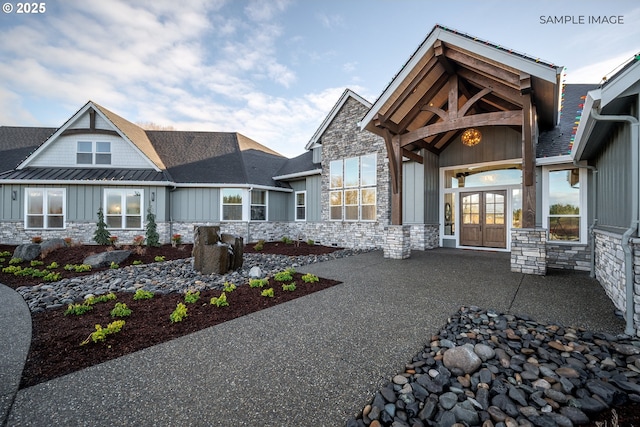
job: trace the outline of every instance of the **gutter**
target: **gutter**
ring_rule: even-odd
[[[631,220],[629,228],[623,233],[622,240],[622,245],[625,257],[625,270],[626,308],[625,313],[626,321],[625,334],[631,336],[635,336],[634,319],[634,300],[633,296],[634,292],[633,288],[634,282],[632,263],[633,254],[632,249],[631,236],[638,230],[639,220],[639,181],[640,175],[638,169],[639,160],[638,158],[639,148],[637,143],[639,135],[639,130],[640,124],[636,117],[628,115],[601,115],[594,106],[591,111],[591,115],[595,120],[600,121],[626,122],[630,124],[630,131],[631,157],[630,161],[632,174],[631,181]]]

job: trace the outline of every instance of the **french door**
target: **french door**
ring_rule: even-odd
[[[496,190],[492,191],[486,191],[466,192],[460,193],[460,246],[466,246],[488,247],[499,248],[506,248],[506,190]]]

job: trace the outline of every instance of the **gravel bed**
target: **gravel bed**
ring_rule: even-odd
[[[223,275],[203,275],[193,269],[193,257],[183,259],[102,271],[95,274],[31,286],[23,286],[16,289],[27,303],[32,312],[59,308],[75,302],[81,301],[89,295],[99,295],[111,292],[135,292],[138,288],[161,294],[176,292],[181,293],[188,290],[222,289],[224,282],[232,283],[238,286],[249,282],[249,270],[255,266],[260,268],[263,276],[269,276],[290,267],[296,267],[363,253],[364,250],[344,249],[323,255],[293,256],[245,253],[242,268]]]
[[[347,421],[346,427],[379,426],[410,427],[431,426],[501,426],[570,426],[588,424],[591,417],[611,407],[640,402],[640,341],[624,335],[617,336],[538,322],[525,316],[518,316],[472,307],[463,307],[438,334],[432,337],[429,344],[406,365],[404,370],[378,391],[357,417]]]

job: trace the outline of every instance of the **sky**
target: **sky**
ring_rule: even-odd
[[[525,1],[407,0],[137,0],[49,0],[38,3],[38,13],[18,13],[21,3],[5,0],[0,15],[0,125],[60,127],[90,99],[134,123],[152,123],[180,130],[239,132],[288,157],[298,156],[347,87],[373,103],[437,23],[450,28],[566,68],[566,83],[597,83],[640,51],[640,4],[637,0]]]

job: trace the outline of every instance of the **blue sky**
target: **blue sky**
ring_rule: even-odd
[[[596,1],[524,1],[338,0],[272,0],[268,1],[210,0],[167,1],[163,0],[44,1],[44,14],[16,14],[17,2],[9,1],[14,11],[0,14],[0,125],[59,127],[90,99],[134,122],[151,122],[184,130],[237,131],[289,157],[299,154],[346,87],[373,102],[437,23],[567,68],[567,83],[596,83],[640,50],[640,4],[636,0]],[[590,16],[622,17],[621,22],[589,24]],[[569,22],[557,20],[569,15]]]

